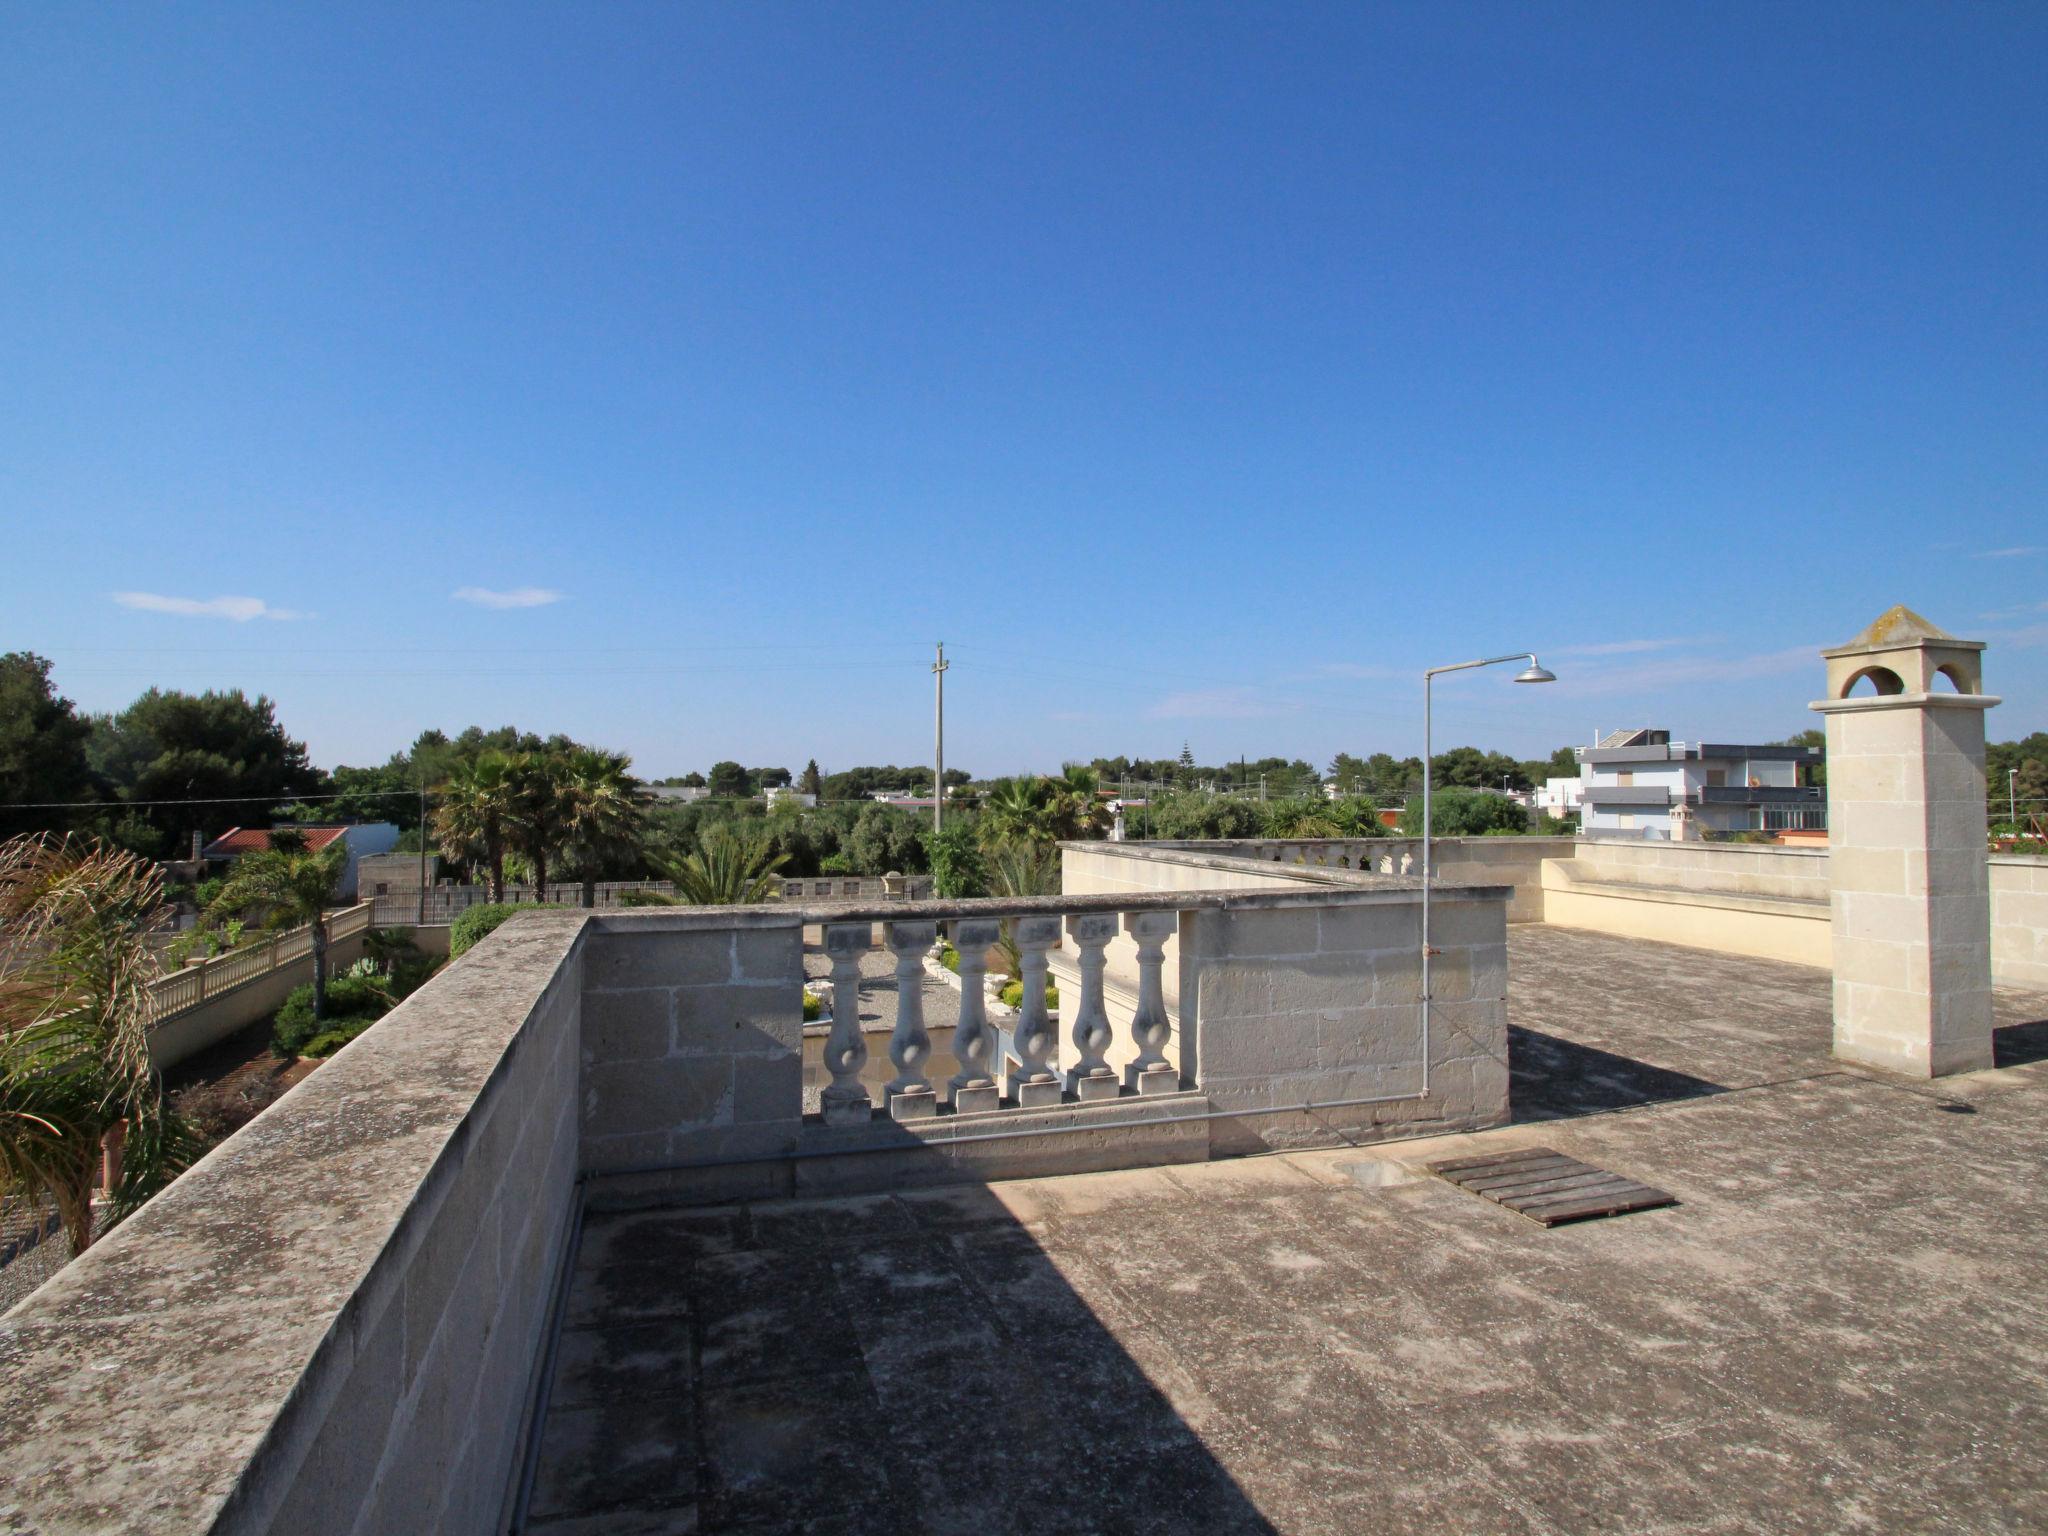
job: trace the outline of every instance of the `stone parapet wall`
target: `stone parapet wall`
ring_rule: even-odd
[[[1419,900],[1387,905],[1197,912],[1184,945],[1183,1040],[1190,1040],[1185,1065],[1217,1110],[1272,1110],[1309,1103],[1336,1106],[1309,1114],[1261,1114],[1217,1122],[1211,1130],[1211,1155],[1226,1155],[1431,1130],[1468,1130],[1501,1123],[1508,1108],[1506,903],[1496,891],[1474,897],[1439,893],[1432,916],[1433,976],[1425,1071]]]
[[[593,918],[584,978],[581,1125],[582,1166],[593,1175],[719,1159],[775,1158],[794,1152],[802,1125],[802,913],[794,910],[691,909],[674,913],[657,910]]]
[[[6,1514],[22,1530],[314,1536],[360,1531],[490,1531],[502,1518],[575,1191],[580,916],[535,914],[501,930],[378,1023],[0,1321],[0,1452],[7,1464]]]

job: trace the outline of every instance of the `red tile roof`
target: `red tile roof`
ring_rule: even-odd
[[[238,827],[230,830],[203,848],[201,857],[209,859],[234,858],[246,853],[267,849],[270,845],[271,832],[267,829],[244,829]],[[347,827],[308,827],[302,829],[307,850],[318,852],[345,834]]]

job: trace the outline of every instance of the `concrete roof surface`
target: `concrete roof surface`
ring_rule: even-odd
[[[2048,1217],[2048,996],[2000,993],[1997,1069],[1931,1084],[1879,1079],[1830,1058],[1827,972],[1555,929],[1511,929],[1515,1125],[1476,1136],[868,1198],[592,1216],[586,1229],[528,1528],[536,1534],[795,1531],[1451,1533],[2040,1531],[2048,1526],[2048,1307],[2036,1280]],[[1678,1206],[1549,1230],[1416,1170],[1436,1158],[1539,1143],[1676,1193]]]

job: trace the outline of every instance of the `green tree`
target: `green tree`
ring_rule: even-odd
[[[8,810],[3,803],[71,802],[94,798],[95,784],[86,749],[92,730],[90,723],[77,715],[70,701],[56,694],[50,680],[51,662],[29,652],[13,652],[0,657],[0,837],[74,825],[82,813],[34,809]]]
[[[1160,798],[1150,807],[1151,835],[1157,839],[1188,840],[1239,839],[1263,835],[1258,802],[1241,796],[1195,792],[1170,794]]]
[[[948,821],[940,832],[926,838],[935,894],[944,899],[961,899],[989,895],[989,876],[974,824],[962,818]]]
[[[493,752],[461,764],[438,789],[432,819],[434,837],[443,856],[467,865],[482,864],[488,875],[491,904],[502,904],[504,892],[504,861],[508,846],[508,831],[516,785],[509,757]]]
[[[518,754],[510,760],[511,791],[505,823],[507,841],[531,869],[535,901],[545,904],[551,864],[568,844],[575,795],[567,773],[569,751],[543,750]]]
[[[208,830],[226,819],[242,825],[269,826],[276,807],[322,790],[326,779],[310,762],[304,744],[288,736],[277,720],[272,700],[260,696],[252,701],[239,690],[211,691],[197,695],[151,688],[117,716],[93,716],[93,734],[88,748],[96,770],[128,799],[139,801],[226,800],[226,804],[138,806],[134,815],[153,830],[154,850],[177,844],[185,833]]]
[[[347,845],[337,839],[318,852],[275,847],[239,857],[207,911],[210,919],[221,920],[260,910],[266,927],[308,926],[313,972],[313,1012],[316,1021],[324,1017],[327,951],[329,940],[326,912],[346,863]]]
[[[1524,764],[1504,754],[1463,745],[1438,754],[1434,761],[1433,787],[1453,787],[1527,790],[1532,787]]]
[[[984,792],[978,826],[983,846],[991,850],[1006,846],[1037,846],[1049,849],[1060,835],[1060,813],[1052,783],[1044,778],[1029,775],[993,780]]]
[[[1302,798],[1267,801],[1262,808],[1263,836],[1296,839],[1332,838],[1340,835],[1340,830],[1327,802]]]
[[[1529,830],[1528,810],[1505,795],[1474,789],[1451,787],[1432,793],[1431,817],[1436,837],[1477,836],[1500,832],[1523,833]],[[1401,817],[1401,831],[1412,836],[1423,832],[1422,798],[1419,794],[1409,799]]]
[[[694,905],[737,905],[767,901],[775,890],[774,877],[784,861],[782,856],[772,853],[762,838],[743,836],[728,825],[718,824],[705,832],[700,850],[679,861],[670,872],[684,902]]]
[[[736,761],[725,760],[715,763],[711,768],[708,782],[712,795],[717,798],[747,798],[755,792],[755,787],[746,769]]]
[[[629,774],[630,758],[591,749],[579,749],[564,756],[560,776],[567,795],[567,814],[561,863],[565,874],[580,881],[583,907],[595,907],[595,885],[606,871],[637,862],[643,842],[644,818],[638,783]]]
[[[1065,764],[1060,777],[1048,779],[1051,830],[1058,840],[1074,840],[1101,838],[1112,821],[1100,793],[1100,778],[1093,769],[1079,764]]]
[[[823,780],[816,759],[810,759],[807,763],[798,781],[798,788],[800,793],[816,798],[821,797],[823,793]]]
[[[884,805],[872,803],[861,808],[842,846],[858,874],[924,873],[928,862],[923,839],[923,821],[914,813]]]
[[[0,924],[9,940],[0,950],[0,1190],[55,1205],[75,1256],[94,1241],[93,1181],[104,1156],[114,1174],[110,1217],[118,1222],[172,1177],[196,1154],[191,1138],[165,1109],[148,1050],[149,984],[157,969],[146,936],[166,915],[160,874],[141,858],[96,842],[33,835],[0,843]]]

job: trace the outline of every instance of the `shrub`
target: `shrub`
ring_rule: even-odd
[[[313,988],[310,982],[292,989],[274,1017],[271,1046],[274,1055],[284,1059],[296,1057],[316,1030],[312,1009]]]
[[[1150,807],[1150,836],[1158,839],[1193,840],[1253,838],[1261,835],[1262,829],[1258,803],[1240,797],[1191,792],[1167,795]]]
[[[194,897],[197,905],[203,910],[210,908],[218,898],[225,886],[225,880],[217,877],[201,880],[194,886]]]
[[[802,993],[802,1018],[806,1023],[819,1021],[823,1014],[823,1003],[818,995],[807,989]]]
[[[826,856],[819,861],[819,872],[823,875],[851,875],[856,873],[851,858],[843,852],[835,852]]]
[[[388,1010],[392,1003],[384,978],[373,970],[362,972],[352,970],[330,979],[325,992],[325,1010],[330,1020],[337,1015],[379,1015]]]
[[[1001,990],[999,996],[1004,1005],[1013,1009],[1021,1008],[1023,989],[1021,979],[1012,979]],[[1057,989],[1053,984],[1048,983],[1045,989],[1045,999],[1048,1010],[1056,1011],[1059,1005]]]
[[[1480,836],[1492,832],[1523,833],[1529,829],[1528,813],[1522,805],[1503,795],[1465,788],[1448,788],[1432,791],[1432,806],[1435,837]],[[1401,817],[1401,831],[1418,836],[1422,830],[1422,799],[1419,794],[1409,798]]]
[[[378,1021],[375,1017],[359,1016],[327,1021],[331,1027],[309,1040],[300,1054],[309,1058],[324,1058],[331,1055]]]
[[[540,903],[497,903],[473,906],[460,913],[453,921],[450,932],[450,958],[459,957],[495,930],[518,911],[538,909]]]
[[[957,948],[949,941],[943,941],[940,948],[939,957],[941,964],[947,969],[957,974],[959,969],[960,957]]]
[[[935,894],[943,900],[982,897],[989,894],[988,874],[973,826],[962,819],[949,824],[938,834],[927,838]]]

